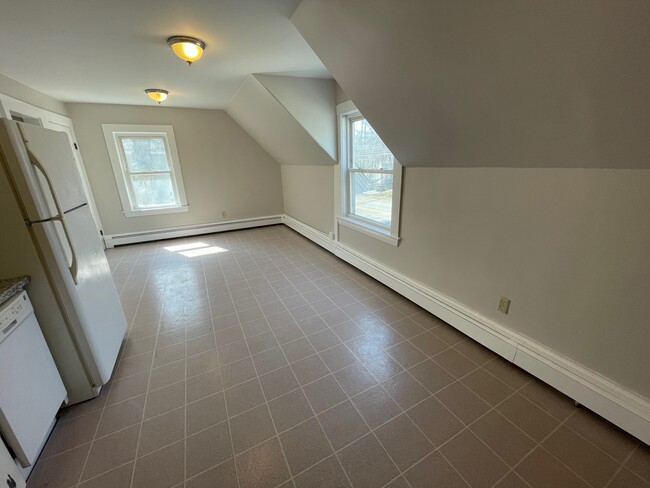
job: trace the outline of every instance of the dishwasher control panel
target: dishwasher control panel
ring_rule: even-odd
[[[25,291],[22,291],[19,295],[10,300],[0,308],[0,342],[2,342],[13,330],[23,317],[31,313],[33,309]]]

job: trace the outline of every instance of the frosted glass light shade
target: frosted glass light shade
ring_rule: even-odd
[[[174,36],[167,40],[168,44],[176,55],[185,61],[190,65],[195,61],[201,58],[206,45],[204,42],[196,38],[185,36]]]
[[[145,92],[149,97],[150,98],[155,101],[159,104],[164,101],[165,101],[168,96],[169,92],[167,90],[159,89],[155,89],[151,88],[153,89],[146,89]]]

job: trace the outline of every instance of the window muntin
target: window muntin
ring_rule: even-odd
[[[348,147],[348,163],[346,169],[347,197],[347,215],[370,223],[387,230],[391,229],[392,223],[395,158],[364,117],[358,113],[347,117]]]
[[[188,209],[174,137],[173,128],[168,126],[112,125],[104,124],[103,129],[124,213],[128,217],[144,215],[187,211]]]
[[[150,209],[180,205],[179,195],[174,183],[173,172],[169,159],[166,141],[165,137],[157,135],[150,136],[144,135],[132,136],[117,136],[122,157],[124,174],[129,191],[132,209]]]

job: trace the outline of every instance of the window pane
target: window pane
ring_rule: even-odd
[[[129,172],[166,171],[170,170],[167,158],[164,138],[160,137],[124,137],[120,139],[124,152]]]
[[[394,158],[392,154],[368,122],[364,119],[356,120],[351,123],[352,137],[352,168],[378,170],[376,169],[392,170],[393,166]]]
[[[163,174],[143,175],[131,175],[132,186],[136,202],[135,203],[138,208],[145,208],[174,205],[178,203],[175,198],[170,173]]]
[[[358,216],[374,221],[383,226],[390,227],[391,223],[393,178],[393,174],[384,174],[356,172],[350,174],[351,179],[350,198],[350,212]]]

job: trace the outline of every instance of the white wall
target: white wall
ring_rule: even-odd
[[[331,166],[312,166],[282,165],[282,181],[285,213],[327,234],[334,231],[334,204],[333,185],[335,168]]]
[[[66,109],[64,103],[1,74],[0,75],[0,93],[47,110],[63,115],[67,115]]]
[[[117,234],[280,214],[283,208],[280,165],[222,110],[210,110],[98,104],[66,104],[68,112],[73,121],[86,168],[106,234]],[[123,214],[102,130],[101,124],[146,124],[173,125],[187,197],[190,208],[188,212],[127,218]],[[224,209],[228,217],[221,217]]]

